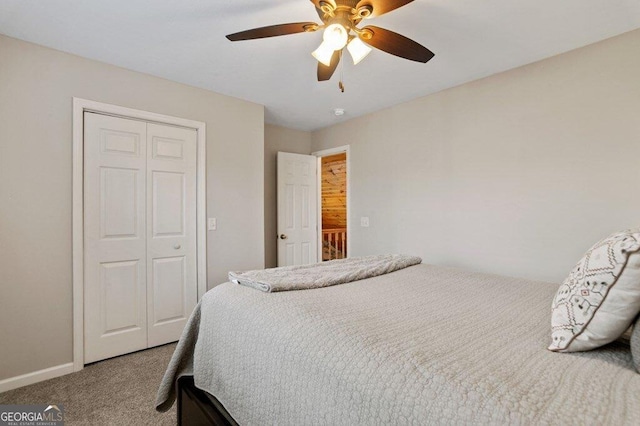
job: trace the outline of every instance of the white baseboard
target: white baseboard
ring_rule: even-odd
[[[36,371],[18,376],[0,380],[0,393],[50,379],[68,374],[74,372],[73,362],[60,365]]]

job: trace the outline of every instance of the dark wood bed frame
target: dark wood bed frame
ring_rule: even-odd
[[[199,389],[195,386],[193,376],[183,376],[178,379],[177,412],[177,424],[181,426],[203,426],[207,425],[220,426],[238,426],[237,422],[234,420],[224,407],[215,397],[204,391]]]

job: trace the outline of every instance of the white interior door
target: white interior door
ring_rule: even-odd
[[[85,177],[84,181],[85,267],[85,364],[102,359],[146,348],[147,344],[146,281],[146,190],[145,186],[146,160],[146,123],[90,113],[85,113]]]
[[[85,112],[84,135],[85,139],[84,218],[85,251],[84,354],[87,363],[178,340],[183,328],[197,301],[196,214],[196,168],[197,132],[193,130]]]
[[[148,347],[150,347],[178,340],[189,316],[197,302],[196,245],[196,166],[197,134],[195,130],[149,123],[147,127],[147,292]]]
[[[317,157],[308,155],[278,152],[277,163],[277,180],[278,266],[286,266],[313,263],[317,263]]]

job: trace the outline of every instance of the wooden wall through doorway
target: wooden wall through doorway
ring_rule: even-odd
[[[323,260],[328,260],[346,258],[347,254],[347,185],[346,162],[346,152],[334,155],[328,156],[321,158],[321,185],[323,253]]]

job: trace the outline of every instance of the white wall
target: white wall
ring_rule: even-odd
[[[71,200],[72,180],[72,96],[200,121],[207,122],[207,215],[218,219],[218,231],[208,233],[208,286],[212,287],[226,280],[228,271],[261,268],[264,264],[264,171],[264,110],[262,106],[93,61],[6,37],[0,37],[0,380],[72,361]]]
[[[269,268],[277,266],[277,197],[277,155],[278,151],[302,154],[311,154],[311,133],[267,124],[265,128],[264,158],[265,164],[264,170],[265,212],[265,267]]]
[[[640,29],[581,49],[393,107],[312,134],[312,151],[350,143],[352,213],[350,249],[352,256],[396,251],[421,255],[426,263],[451,265],[508,275],[560,282],[585,251],[599,239],[616,230],[640,226]],[[370,216],[371,228],[360,228],[360,216]]]

